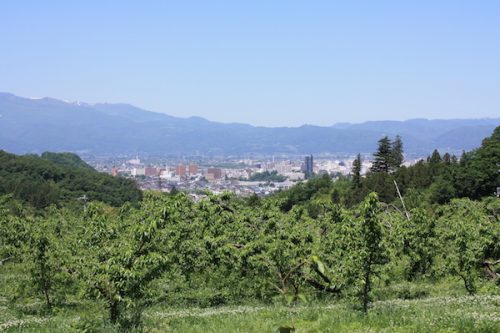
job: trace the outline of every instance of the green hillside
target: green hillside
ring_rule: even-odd
[[[101,201],[113,206],[119,206],[127,202],[136,202],[141,199],[141,193],[133,181],[121,178],[117,178],[96,171],[84,162],[76,155],[69,153],[45,153],[41,156],[33,155],[26,155],[20,156],[0,151],[0,194],[12,194],[15,198],[25,202],[36,208],[42,208],[54,204],[73,201],[85,194],[90,200]]]
[[[45,152],[41,154],[41,158],[52,162],[59,165],[64,166],[71,168],[75,168],[96,171],[84,161],[77,155],[72,153],[61,153]]]

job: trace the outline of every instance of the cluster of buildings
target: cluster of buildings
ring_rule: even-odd
[[[305,180],[316,174],[327,174],[334,178],[350,174],[354,157],[347,156],[338,158],[326,157],[315,158],[310,155],[304,157],[278,158],[242,159],[234,158],[208,159],[196,158],[196,162],[187,162],[184,157],[181,163],[173,159],[165,160],[146,157],[144,161],[137,157],[130,159],[121,158],[103,159],[96,161],[89,160],[88,162],[99,170],[110,173],[114,176],[119,176],[136,179],[141,189],[152,189],[164,191],[170,191],[174,188],[191,193],[200,193],[208,191],[219,193],[225,191],[229,191],[239,194],[252,194],[265,195],[281,189],[289,188],[299,181]],[[254,178],[263,179],[253,175],[265,173],[279,175],[279,181],[275,178],[253,181]],[[366,160],[362,166],[362,174],[370,169],[370,162]],[[109,167],[112,162],[113,167]]]
[[[120,176],[138,178],[142,179],[147,178],[160,178],[167,181],[178,182],[184,179],[204,177],[206,180],[213,181],[220,180],[224,175],[222,168],[201,168],[196,164],[180,164],[170,167],[146,165],[142,164],[140,158],[135,158],[124,163],[119,167],[113,166],[110,173],[114,176]]]

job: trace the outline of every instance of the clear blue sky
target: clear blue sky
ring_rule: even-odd
[[[184,117],[195,115],[217,121],[276,126],[294,126],[306,123],[328,125],[338,122],[356,122],[382,119],[500,117],[500,1],[272,1],[39,1],[5,0],[0,3],[0,90],[28,97],[49,97],[90,102],[126,102],[151,110]]]

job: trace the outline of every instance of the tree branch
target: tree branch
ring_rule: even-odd
[[[4,262],[6,262],[12,259],[14,257],[12,256],[5,258],[0,260],[0,266],[4,264]]]
[[[500,263],[500,260],[497,260],[493,262],[485,261],[482,264],[482,265],[485,271],[491,278],[495,279],[500,278],[500,274],[495,272],[492,267]]]
[[[342,291],[340,290],[342,289],[335,287],[326,286],[311,278],[307,278],[306,281],[317,290],[324,291],[332,293],[338,294]]]

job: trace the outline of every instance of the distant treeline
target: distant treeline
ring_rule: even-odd
[[[402,144],[397,137],[393,143],[387,136],[379,141],[379,149],[374,154],[374,162],[370,171],[363,178],[360,174],[361,156],[356,159],[350,176],[342,178],[333,182],[328,175],[317,176],[305,183],[301,183],[288,190],[275,194],[283,199],[282,208],[289,211],[294,205],[307,202],[312,214],[316,208],[316,203],[325,199],[350,207],[359,203],[371,192],[377,192],[381,201],[399,206],[401,202],[397,192],[396,184],[408,208],[420,207],[433,204],[444,204],[455,198],[468,198],[477,200],[483,197],[494,196],[497,186],[500,186],[500,127],[497,127],[491,136],[483,140],[481,147],[469,152],[465,152],[459,157],[446,153],[442,155],[436,150],[427,159],[423,159],[409,167],[402,165]]]
[[[127,202],[138,202],[143,196],[132,180],[121,178],[116,178],[106,174],[98,172],[79,158],[77,155],[69,153],[44,153],[40,156],[36,155],[17,156],[0,150],[0,194],[12,194],[15,198],[25,202],[36,208],[42,208],[54,204],[76,202],[79,197],[85,195],[91,200],[104,202],[113,206],[119,206]]]
[[[286,177],[282,175],[278,174],[278,172],[277,171],[273,171],[269,172],[270,171],[263,171],[265,172],[255,173],[250,176],[248,180],[250,181],[254,181],[275,182],[282,182],[286,180]]]

